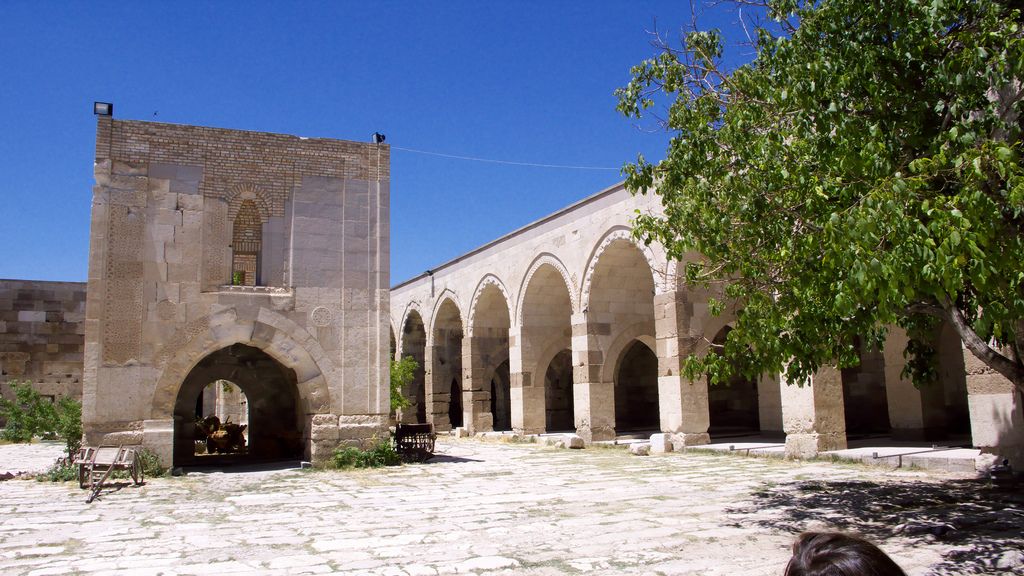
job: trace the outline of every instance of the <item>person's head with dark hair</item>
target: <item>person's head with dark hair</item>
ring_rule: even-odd
[[[906,576],[905,572],[877,546],[863,539],[842,533],[807,532],[800,535],[793,545],[793,555],[785,570],[785,576]]]

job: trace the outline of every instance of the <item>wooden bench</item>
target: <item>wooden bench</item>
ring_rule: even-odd
[[[98,495],[113,472],[117,470],[127,471],[136,485],[144,483],[144,474],[137,446],[109,445],[103,445],[96,447],[82,447],[76,459],[79,468],[78,472],[80,488],[90,489],[90,495],[86,502],[91,503]]]
[[[394,439],[395,449],[404,460],[409,461],[423,462],[433,457],[436,437],[432,424],[405,424],[399,423],[396,427]]]

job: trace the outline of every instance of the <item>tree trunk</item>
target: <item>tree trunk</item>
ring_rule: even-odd
[[[1024,366],[1019,359],[1012,359],[1002,354],[978,336],[968,323],[959,309],[949,301],[943,306],[947,317],[965,345],[977,358],[998,373],[1004,376],[1020,391],[1024,393]]]

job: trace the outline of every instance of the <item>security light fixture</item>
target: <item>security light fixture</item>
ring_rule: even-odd
[[[376,131],[373,135],[373,142],[376,144],[381,144],[385,142],[386,138],[387,137],[383,134]]]
[[[94,115],[103,116],[112,116],[113,112],[113,104],[105,102],[94,102],[93,109]]]

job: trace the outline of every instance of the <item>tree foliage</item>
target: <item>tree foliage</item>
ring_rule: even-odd
[[[413,381],[415,373],[419,366],[412,356],[407,356],[397,360],[391,360],[390,365],[390,407],[392,411],[410,406],[410,402],[403,394],[403,388]]]
[[[68,456],[73,456],[82,444],[81,403],[71,398],[63,398],[55,403],[44,397],[31,387],[31,383],[12,381],[10,385],[15,394],[15,401],[0,398],[0,416],[6,420],[5,427],[0,435],[4,440],[15,442],[29,442],[36,436],[49,439],[59,438],[65,441]]]
[[[642,157],[624,169],[632,192],[659,194],[665,214],[637,214],[634,232],[645,241],[663,243],[671,257],[685,262],[686,282],[699,285],[719,284],[741,310],[721,353],[688,360],[687,374],[707,373],[717,382],[732,373],[786,372],[790,380],[803,381],[823,364],[855,365],[859,344],[880,346],[890,325],[901,325],[911,336],[908,371],[919,384],[934,379],[932,334],[940,321],[950,323],[973,354],[1020,387],[1024,385],[1024,179],[1021,168],[1022,16],[1015,2],[990,0],[740,0],[762,8],[767,25],[754,27],[756,54],[750,62],[729,71],[722,66],[723,42],[719,30],[685,31],[678,47],[662,41],[657,56],[633,68],[631,82],[617,92],[621,113],[639,119],[661,97],[670,101],[664,123],[672,135],[665,160],[651,164]]]

